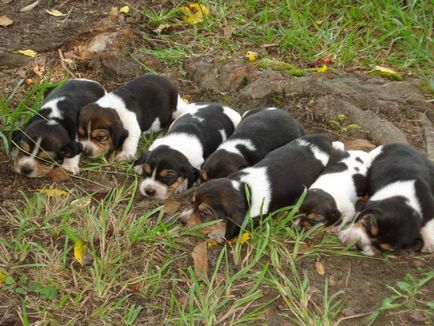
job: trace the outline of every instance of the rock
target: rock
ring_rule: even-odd
[[[3,52],[0,51],[0,67],[2,66],[6,66],[9,68],[20,66],[26,64],[29,60],[30,62],[30,58],[25,56],[11,53]]]
[[[128,28],[124,28],[114,32],[104,32],[97,35],[89,42],[88,47],[88,51],[95,54],[106,52],[115,53],[115,54],[127,52],[134,44],[135,37],[134,32]]]
[[[432,122],[428,118],[426,114],[421,114],[421,119],[425,137],[426,143],[426,148],[428,156],[429,159],[434,162],[434,127]]]
[[[113,75],[117,75],[131,77],[136,77],[143,73],[143,69],[130,58],[132,57],[121,56],[123,55],[113,55],[108,53],[104,53],[93,57],[90,63],[91,66],[96,69],[103,69],[106,77],[113,77]]]

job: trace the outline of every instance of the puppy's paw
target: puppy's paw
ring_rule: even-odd
[[[421,252],[426,253],[434,253],[434,241],[430,243],[424,243],[423,248],[422,246]]]
[[[345,151],[345,147],[344,143],[343,143],[339,141],[334,141],[336,142],[332,142],[332,145],[334,149],[343,151],[344,149]]]
[[[225,231],[220,229],[215,229],[207,234],[208,238],[213,240],[219,243],[224,243],[226,240],[224,236],[225,235]]]
[[[116,160],[119,161],[127,161],[135,159],[135,154],[133,153],[126,152],[122,151],[116,156]]]
[[[137,165],[135,165],[133,169],[134,169],[135,173],[141,176],[143,173],[143,165],[141,164]]]
[[[72,175],[76,175],[79,174],[80,168],[79,170],[79,166],[75,165],[64,165],[66,164],[62,165],[62,168],[66,170],[72,174]]]

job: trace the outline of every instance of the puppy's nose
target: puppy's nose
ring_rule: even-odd
[[[28,175],[32,173],[33,171],[34,170],[30,167],[28,166],[24,166],[20,168],[20,172],[24,175]]]
[[[145,193],[149,196],[154,196],[156,192],[155,189],[151,188],[149,188],[149,187],[145,189]]]
[[[91,152],[88,148],[85,148],[83,151],[84,156],[89,157],[90,157],[92,153]]]

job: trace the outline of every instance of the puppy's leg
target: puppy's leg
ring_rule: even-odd
[[[72,173],[73,175],[77,175],[79,172],[79,163],[81,155],[82,154],[79,154],[71,158],[64,158],[63,162],[62,167],[63,168],[68,171]]]
[[[421,232],[420,232],[424,243],[423,248],[420,250],[425,253],[434,253],[434,219],[432,219],[421,228]]]
[[[128,136],[125,140],[122,146],[122,151],[116,156],[116,160],[121,161],[126,160],[130,160],[134,159],[136,154],[139,141],[140,140],[141,132],[139,125],[138,124],[132,128],[131,127],[128,131]]]

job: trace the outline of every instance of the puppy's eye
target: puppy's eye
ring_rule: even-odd
[[[199,216],[200,216],[202,220],[206,220],[210,218],[211,216],[211,215],[208,211],[204,210],[200,210],[202,211],[199,211]]]
[[[175,178],[174,176],[164,176],[166,177],[162,177],[161,180],[163,183],[168,184],[174,183],[173,182]]]
[[[51,166],[52,164],[52,162],[45,160],[43,160],[41,161],[43,165],[47,166]]]
[[[104,141],[107,139],[107,136],[103,135],[99,135],[95,137],[95,140],[99,142]]]

